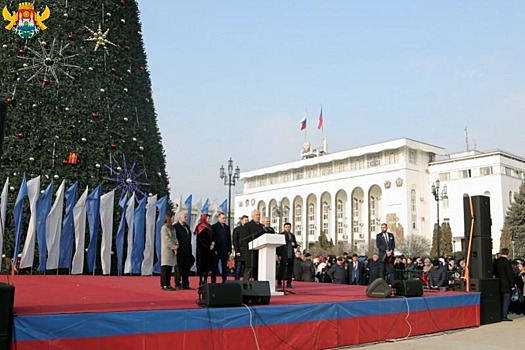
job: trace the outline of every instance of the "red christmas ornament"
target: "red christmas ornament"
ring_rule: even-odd
[[[21,56],[25,55],[25,50],[24,48],[20,48],[18,51],[18,55]]]
[[[45,79],[44,77],[43,84],[46,85],[50,85],[51,81],[46,77]]]
[[[144,71],[145,69],[145,67],[143,66],[139,66],[139,70]]]
[[[24,139],[25,137],[25,133],[23,131],[19,131],[17,135],[18,138],[20,139]]]
[[[68,34],[67,37],[68,41],[69,39],[70,41],[75,39],[75,35],[73,34]]]
[[[78,164],[78,153],[76,152],[69,152],[67,162],[68,160],[68,164],[74,165]]]
[[[99,117],[99,113],[94,111],[92,113],[92,117],[93,119],[97,119]]]
[[[14,98],[10,97],[9,96],[6,100],[7,103],[9,104],[13,104],[14,102]]]
[[[124,48],[124,50],[129,51],[130,49],[130,45],[126,45],[122,48]]]
[[[119,0],[120,4],[125,5],[125,0]]]
[[[63,159],[62,161],[62,165],[68,165],[69,163],[68,164],[68,159]]]
[[[111,143],[110,146],[111,149],[117,149],[118,145],[115,143]]]
[[[117,73],[117,69],[114,67],[111,68],[111,73]]]

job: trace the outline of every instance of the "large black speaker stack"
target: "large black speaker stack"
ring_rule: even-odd
[[[241,285],[242,295],[242,300],[244,304],[253,305],[266,305],[270,303],[271,295],[270,286],[269,281],[232,281],[229,283],[237,283]]]
[[[470,291],[476,292],[480,292],[480,322],[482,325],[501,321],[501,297],[499,283],[499,279],[493,278],[492,245],[491,230],[490,197],[486,196],[464,196],[464,218],[465,236],[464,253],[468,254],[469,241],[472,228],[472,239],[470,257],[470,286]]]
[[[12,338],[13,328],[13,320],[14,314],[13,310],[14,306],[14,295],[15,290],[14,286],[9,285],[4,283],[0,283],[0,349],[11,349]]]
[[[466,196],[464,199],[464,211],[465,243],[463,248],[466,255],[468,249],[471,227],[471,206],[470,202],[472,202],[472,212],[474,216],[474,224],[473,229],[470,262],[470,277],[475,278],[493,278],[492,249],[491,226],[490,201],[490,197],[486,196],[474,196],[470,197]]]

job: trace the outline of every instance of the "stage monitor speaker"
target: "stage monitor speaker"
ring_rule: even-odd
[[[471,254],[470,265],[470,277],[475,278],[493,278],[492,244],[492,237],[477,236],[472,238]],[[465,241],[465,246],[464,251],[467,252],[468,246],[468,241]]]
[[[423,295],[423,285],[421,281],[417,280],[403,280],[397,281],[394,285],[395,293],[397,296],[414,297],[418,297]]]
[[[392,290],[390,286],[383,279],[379,278],[371,282],[366,291],[366,293],[368,297],[377,298],[383,298],[390,297],[392,292]]]
[[[492,225],[490,207],[490,197],[478,195],[480,196],[463,197],[464,217],[464,236],[468,239],[470,235],[471,224],[470,197],[472,200],[472,206],[475,220],[474,225],[473,237],[491,237],[491,227]]]
[[[7,105],[5,101],[0,101],[0,159],[2,158],[3,148],[3,144],[5,133],[5,127],[7,116]]]
[[[243,304],[254,305],[266,305],[270,303],[271,295],[270,286],[269,281],[228,281],[228,283],[235,283],[240,284],[242,292],[242,298]]]
[[[198,305],[202,307],[228,307],[241,306],[243,303],[241,285],[234,283],[212,283],[210,284],[205,284],[200,286],[198,290]]]
[[[14,298],[15,290],[14,286],[9,285],[4,283],[0,283],[0,345],[1,343],[0,349],[11,349],[11,344],[13,329],[13,321],[14,315],[13,311],[14,305]]]

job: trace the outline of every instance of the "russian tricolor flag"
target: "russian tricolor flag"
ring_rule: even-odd
[[[306,114],[301,120],[300,124],[301,123],[300,129],[301,131],[305,129],[306,129],[306,127],[307,119]]]

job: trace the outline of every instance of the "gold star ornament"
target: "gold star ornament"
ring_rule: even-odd
[[[97,32],[91,29],[86,26],[85,28],[90,32],[92,36],[84,41],[88,41],[95,42],[95,46],[94,51],[97,51],[99,47],[103,47],[107,54],[107,48],[109,45],[116,46],[118,46],[117,45],[107,39],[107,36],[109,32],[109,28],[104,32],[103,33],[102,28],[100,24],[99,24]]]

